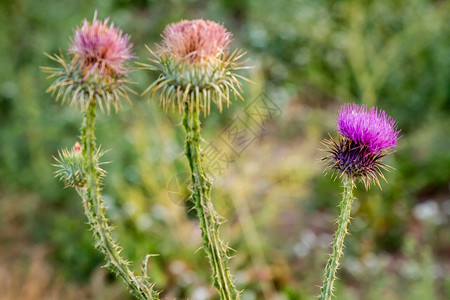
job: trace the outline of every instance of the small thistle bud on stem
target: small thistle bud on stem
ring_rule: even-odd
[[[229,105],[231,92],[241,98],[241,83],[238,79],[246,79],[234,72],[244,68],[239,60],[245,53],[236,50],[231,55],[226,51],[231,39],[231,34],[222,26],[214,22],[201,20],[180,21],[167,26],[162,35],[163,41],[154,52],[148,48],[152,56],[149,60],[152,64],[141,64],[146,68],[160,73],[158,79],[148,87],[145,93],[150,91],[150,97],[159,90],[159,97],[164,110],[177,107],[184,115],[182,123],[186,133],[185,153],[190,165],[192,183],[191,197],[194,202],[202,230],[203,247],[207,254],[212,268],[214,284],[218,291],[221,299],[232,300],[239,298],[239,293],[235,287],[228,266],[229,255],[228,248],[220,239],[218,231],[221,218],[215,210],[210,196],[211,186],[211,181],[204,169],[200,144],[201,139],[200,134],[201,127],[200,114],[209,115],[211,102],[217,103],[218,109],[222,110],[223,102]]]
[[[373,107],[368,110],[366,106],[359,106],[355,104],[345,104],[340,109],[337,122],[337,130],[340,135],[336,141],[331,137],[322,143],[328,148],[324,150],[330,154],[321,160],[327,161],[326,172],[332,171],[334,176],[342,179],[344,192],[340,207],[340,214],[337,222],[338,226],[332,245],[332,252],[325,268],[323,283],[319,300],[329,300],[333,297],[334,283],[340,258],[343,254],[344,239],[347,234],[351,216],[351,209],[354,198],[353,194],[354,180],[357,179],[363,183],[367,190],[374,181],[381,187],[378,176],[384,179],[382,171],[390,168],[379,160],[385,156],[391,153],[393,148],[396,147],[400,132],[397,128],[397,123],[383,111]]]
[[[55,80],[48,90],[53,93],[57,93],[56,98],[65,102],[68,98],[72,104],[81,108],[84,113],[84,118],[81,130],[81,145],[77,142],[72,150],[65,149],[59,152],[59,158],[56,158],[57,164],[56,176],[65,182],[66,186],[73,186],[81,197],[87,218],[93,234],[96,248],[104,254],[107,267],[123,278],[132,294],[137,298],[143,300],[158,299],[158,293],[154,290],[145,269],[140,277],[131,272],[128,262],[120,256],[121,247],[113,240],[110,222],[106,215],[106,208],[101,194],[102,186],[102,179],[105,175],[105,171],[100,168],[100,158],[103,153],[96,145],[95,128],[96,108],[98,104],[103,112],[104,104],[109,112],[110,104],[118,108],[121,98],[129,99],[126,91],[132,91],[125,86],[129,70],[126,66],[127,61],[132,57],[128,35],[123,35],[121,31],[112,25],[108,25],[108,19],[102,22],[96,19],[96,13],[93,22],[84,21],[82,26],[76,30],[69,50],[71,57],[70,63],[66,63],[62,55],[47,56],[61,64],[62,68],[43,68],[44,72],[49,72]],[[147,265],[148,255],[144,261],[144,266]]]
[[[55,176],[60,178],[60,181],[64,181],[66,187],[82,188],[86,187],[87,178],[85,160],[82,154],[82,148],[79,142],[76,142],[71,150],[65,149],[58,151],[58,158],[54,157],[57,163],[53,165],[59,169],[55,172]],[[98,148],[94,155],[94,161],[99,162],[100,157],[105,153]],[[100,178],[104,177],[106,173],[103,169],[99,167],[100,163],[97,164],[97,172]]]
[[[84,157],[82,156],[80,143],[79,145],[78,141],[71,150],[65,149],[58,151],[58,158],[54,157],[57,163],[57,164],[52,165],[58,168],[54,176],[59,177],[60,181],[64,181],[66,187],[78,187],[80,188],[85,187],[87,178],[85,170],[84,161]]]

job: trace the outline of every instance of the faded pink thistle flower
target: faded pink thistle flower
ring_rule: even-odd
[[[129,42],[130,36],[126,34],[124,36],[120,29],[115,28],[113,24],[108,25],[109,17],[102,21],[97,20],[97,13],[95,13],[92,23],[88,22],[85,18],[81,27],[76,29],[69,52],[74,55],[74,60],[80,63],[80,66],[83,70],[85,76],[95,73],[102,75],[116,75],[125,74],[129,71],[124,67],[124,63],[129,59],[134,57],[131,53],[132,44]]]
[[[172,55],[178,59],[188,61],[191,63],[198,63],[207,62],[218,57],[221,53],[222,54],[231,41],[232,35],[221,25],[212,21],[199,20],[184,20],[167,26],[162,35],[163,41],[160,46],[159,53],[167,55]]]
[[[246,62],[240,60],[246,53],[236,49],[230,53],[227,48],[231,40],[231,34],[223,26],[211,21],[199,20],[182,21],[168,25],[162,35],[163,40],[158,46],[155,52],[147,47],[152,57],[149,58],[150,64],[140,64],[146,68],[159,73],[159,77],[142,94],[149,92],[151,98],[156,91],[160,90],[160,101],[164,109],[179,107],[179,111],[192,110],[202,111],[205,115],[209,114],[211,101],[215,103],[221,112],[224,102],[228,106],[230,102],[230,94],[233,93],[236,98],[242,98],[241,80],[248,80],[235,71],[249,68],[242,65]]]
[[[53,55],[46,54],[50,59],[58,63],[61,67],[42,67],[43,71],[50,74],[48,78],[56,78],[46,91],[56,95],[56,100],[61,99],[62,104],[69,100],[71,105],[78,106],[83,110],[93,103],[97,103],[103,113],[105,108],[109,114],[111,103],[118,110],[121,105],[121,97],[131,103],[127,92],[135,92],[125,85],[132,82],[126,80],[129,70],[126,64],[129,59],[134,57],[131,53],[132,44],[129,43],[130,37],[112,24],[108,25],[109,17],[103,21],[97,20],[97,12],[95,12],[92,23],[84,20],[81,26],[76,29],[69,48],[70,60],[66,61],[62,53]]]

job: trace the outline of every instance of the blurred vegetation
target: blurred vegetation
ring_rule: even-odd
[[[123,284],[101,268],[102,258],[93,248],[78,195],[53,178],[52,157],[59,149],[72,146],[77,138],[82,115],[76,109],[58,104],[45,91],[50,82],[38,67],[53,64],[42,54],[66,51],[71,34],[84,18],[91,19],[96,8],[101,18],[108,17],[131,36],[138,61],[145,61],[147,55],[144,45],[154,46],[166,24],[183,19],[204,18],[222,22],[235,36],[234,46],[247,50],[248,65],[256,66],[245,74],[255,82],[245,86],[246,102],[237,101],[220,115],[216,109],[203,124],[206,143],[216,141],[232,161],[216,178],[213,194],[218,210],[228,221],[223,227],[221,235],[237,251],[231,265],[238,289],[244,289],[243,299],[313,299],[318,293],[339,202],[340,184],[322,175],[320,140],[332,133],[339,104],[350,102],[377,105],[398,120],[403,135],[396,153],[385,160],[396,169],[387,174],[388,183],[368,191],[358,185],[357,201],[335,299],[450,299],[450,293],[450,5],[449,1],[402,0],[354,1],[294,0],[265,1],[251,0],[191,1],[171,0],[59,1],[5,0],[0,3],[0,233],[0,289],[7,299],[129,299]],[[199,229],[185,197],[187,185],[178,186],[188,170],[183,154],[183,132],[177,112],[164,114],[155,99],[147,103],[143,97],[135,96],[132,103],[116,114],[99,116],[97,141],[110,151],[106,155],[108,175],[104,192],[118,237],[127,257],[138,263],[147,253],[159,253],[151,262],[150,273],[165,299],[217,299],[209,280],[209,267],[200,247]],[[227,149],[220,134],[238,116],[257,137],[239,155]],[[277,106],[279,113],[259,128],[245,112],[248,105],[261,103],[262,98]],[[137,71],[132,74],[135,90],[141,92],[156,76],[148,72]]]

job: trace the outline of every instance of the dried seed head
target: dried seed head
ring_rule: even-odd
[[[141,64],[148,69],[156,71],[160,74],[158,79],[148,87],[145,93],[150,91],[150,98],[156,91],[160,90],[160,100],[165,110],[177,107],[181,112],[187,107],[191,110],[202,110],[205,115],[210,112],[210,102],[214,101],[221,111],[224,102],[228,105],[230,101],[230,92],[241,99],[241,80],[247,80],[235,72],[245,68],[240,60],[246,54],[236,50],[230,54],[226,51],[231,39],[231,34],[221,25],[211,21],[199,20],[191,21],[183,21],[167,26],[162,35],[163,40],[155,52],[147,48],[152,56],[149,64]]]
[[[363,182],[367,190],[372,182],[376,182],[380,186],[378,177],[384,178],[382,171],[391,168],[380,161],[381,158],[391,153],[392,149],[396,147],[400,132],[397,128],[397,123],[383,111],[373,107],[368,110],[366,106],[359,106],[355,104],[344,104],[340,109],[337,122],[337,130],[340,135],[336,141],[331,137],[323,142],[330,154],[321,160],[327,161],[326,171],[331,171],[336,175],[346,175],[353,179],[356,178]]]

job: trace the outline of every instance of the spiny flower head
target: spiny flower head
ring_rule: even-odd
[[[74,60],[78,61],[85,74],[88,75],[93,73],[114,75],[125,74],[129,72],[123,64],[134,56],[131,53],[132,44],[129,42],[130,36],[126,34],[124,36],[120,29],[114,27],[113,23],[108,25],[109,17],[103,21],[97,20],[95,13],[92,23],[85,19],[81,27],[75,30],[74,36],[70,47],[69,52],[74,55]]]
[[[355,104],[344,104],[340,110],[338,116],[336,128],[339,134],[338,140],[335,140],[331,137],[322,143],[327,147],[327,151],[330,155],[321,159],[328,162],[326,170],[334,172],[335,175],[348,175],[351,179],[356,178],[363,182],[367,190],[373,180],[380,186],[378,176],[384,179],[382,171],[390,168],[379,160],[392,152],[391,150],[396,147],[400,132],[397,125],[396,121],[382,110],[375,107],[368,109],[365,105],[359,106]]]
[[[211,21],[199,20],[184,20],[177,23],[168,25],[162,34],[163,40],[155,52],[148,48],[152,56],[149,60],[151,64],[141,64],[147,69],[156,71],[160,74],[157,80],[150,85],[144,93],[150,91],[150,97],[158,90],[160,90],[160,100],[165,110],[177,106],[180,112],[185,109],[203,111],[205,115],[209,113],[211,100],[215,102],[221,111],[223,101],[228,105],[230,101],[230,93],[233,92],[235,96],[241,98],[241,84],[240,79],[247,80],[234,72],[240,69],[244,69],[243,62],[238,61],[246,54],[235,49],[230,55],[227,49],[232,35],[221,25]]]
[[[121,97],[130,102],[127,91],[134,92],[124,84],[131,83],[126,79],[129,72],[127,62],[134,57],[131,53],[132,44],[128,42],[131,38],[112,24],[108,25],[108,18],[103,21],[97,20],[97,11],[92,22],[84,20],[81,26],[76,29],[69,49],[70,59],[67,63],[62,53],[53,56],[45,54],[51,59],[60,64],[59,68],[42,67],[43,71],[50,74],[48,78],[56,78],[46,92],[56,93],[56,100],[62,99],[62,104],[69,100],[71,105],[80,106],[83,110],[91,103],[96,102],[104,112],[104,105],[109,112],[111,103],[118,111]]]

